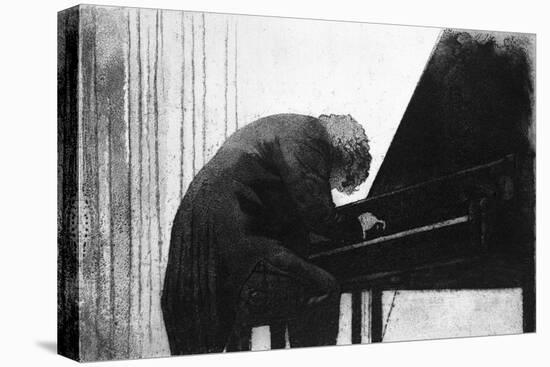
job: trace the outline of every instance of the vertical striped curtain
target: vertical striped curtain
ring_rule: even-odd
[[[80,242],[81,280],[80,298],[81,350],[83,360],[136,358],[169,355],[169,350],[160,309],[160,297],[167,258],[171,223],[180,201],[193,177],[212,156],[227,136],[238,128],[237,101],[237,26],[234,16],[148,9],[87,7],[81,8],[79,98],[80,138],[80,196],[79,201],[81,225],[87,228]]]

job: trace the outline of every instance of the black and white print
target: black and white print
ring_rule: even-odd
[[[535,35],[529,34],[117,7],[82,5],[58,13],[58,353],[80,361],[144,358],[164,356],[524,333],[535,331]]]

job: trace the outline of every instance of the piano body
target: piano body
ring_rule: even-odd
[[[314,241],[311,245],[309,260],[334,275],[340,282],[343,293],[351,294],[351,343],[362,343],[364,292],[369,292],[369,333],[371,342],[381,342],[383,338],[383,318],[382,295],[384,291],[517,288],[521,289],[523,309],[523,332],[535,332],[535,164],[533,74],[532,67],[533,39],[528,35],[497,39],[490,34],[476,31],[445,30],[442,34],[420,79],[366,199],[339,207],[339,211],[352,215],[370,212],[387,222],[384,231],[373,230],[365,237],[346,242]],[[285,324],[270,324],[271,349],[285,348]],[[243,333],[240,350],[251,348],[250,334]]]
[[[528,52],[516,48],[509,52],[501,52],[496,42],[473,32],[446,31],[441,38],[418,84],[367,198],[361,201],[343,206],[337,210],[354,215],[369,211],[387,222],[385,231],[371,231],[366,238],[346,243],[321,242],[313,244],[310,260],[336,276],[342,285],[343,291],[352,293],[352,343],[361,343],[361,292],[370,291],[370,335],[373,342],[382,341],[382,291],[393,290],[522,288],[524,333],[535,331],[535,269],[534,255],[535,205],[534,150],[531,71]]]

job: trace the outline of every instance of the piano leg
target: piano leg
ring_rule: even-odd
[[[352,292],[352,344],[361,344],[362,338],[361,331],[363,327],[362,323],[364,322],[362,319],[363,300],[362,293],[364,293],[361,290]]]
[[[526,333],[536,332],[536,299],[535,276],[534,267],[535,269],[534,259],[529,261],[525,268],[526,268],[524,277],[523,281],[522,292],[523,314],[523,332]]]
[[[243,322],[239,320],[236,324],[229,338],[225,348],[227,352],[246,351],[250,351],[251,345],[251,328]]]
[[[289,320],[288,327],[291,348],[303,347],[322,346],[336,345],[339,327],[340,299],[339,294],[336,296],[332,296],[321,304],[316,307],[310,307],[299,317]]]
[[[271,344],[271,349],[284,349],[286,346],[286,340],[285,336],[287,327],[287,322],[274,322],[270,324]]]
[[[371,307],[370,311],[371,327],[370,334],[371,332],[371,339],[372,343],[382,342],[383,336],[383,326],[382,293],[382,289],[372,289],[371,294]]]

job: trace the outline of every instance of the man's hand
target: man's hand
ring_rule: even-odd
[[[363,232],[363,238],[367,237],[366,236],[366,233],[379,223],[380,225],[382,230],[384,230],[386,226],[386,222],[382,220],[379,219],[371,213],[370,212],[366,212],[366,213],[361,214],[358,218],[361,224]]]

